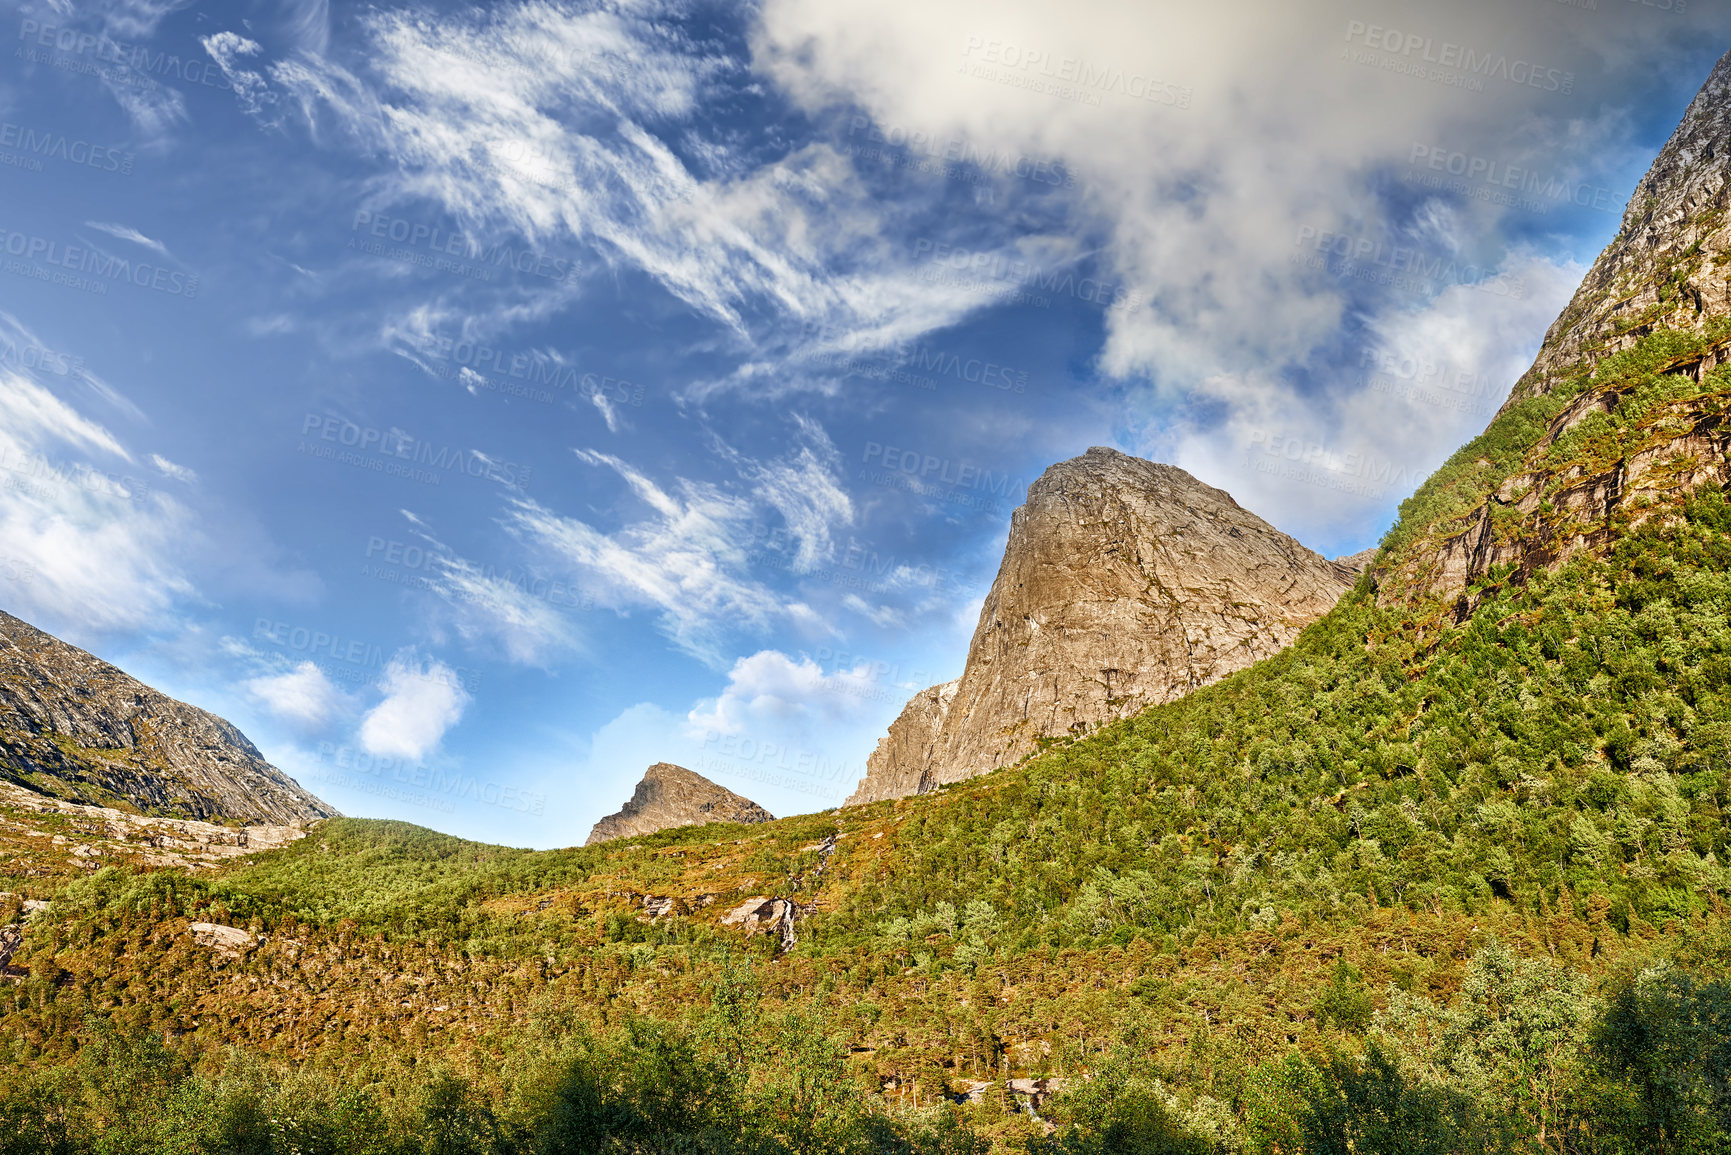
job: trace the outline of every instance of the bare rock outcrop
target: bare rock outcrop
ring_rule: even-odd
[[[673,827],[719,822],[753,824],[772,820],[773,816],[760,805],[732,792],[687,769],[667,762],[651,766],[637,785],[631,799],[617,812],[598,820],[584,845],[593,845],[614,839],[642,835]]]
[[[721,919],[722,925],[737,927],[748,937],[761,933],[773,936],[776,940],[778,953],[791,949],[798,941],[795,931],[795,919],[810,911],[791,900],[778,897],[757,896],[748,899]]]
[[[11,857],[0,861],[7,872],[51,876],[75,865],[91,871],[103,865],[152,868],[177,867],[193,871],[213,868],[231,859],[283,847],[306,836],[305,825],[286,826],[258,824],[231,826],[186,819],[152,817],[111,808],[71,803],[0,780],[0,840]],[[72,830],[80,843],[67,851],[64,830]],[[25,900],[26,913],[34,900]]]
[[[231,959],[238,958],[241,952],[251,947],[254,943],[253,936],[247,931],[227,925],[207,922],[191,922],[188,928],[195,942],[214,951],[218,955]]]
[[[290,825],[338,814],[268,762],[240,731],[224,719],[161,694],[109,664],[10,615],[0,612],[0,778],[80,804],[113,806],[120,803],[152,815]]]
[[[850,805],[915,794],[1017,762],[1046,738],[1070,736],[1186,694],[1285,648],[1304,627],[1328,611],[1356,578],[1356,570],[1317,555],[1185,471],[1096,446],[1080,457],[1054,465],[1029,488],[1027,504],[1015,511],[1001,569],[984,604],[961,678],[916,694],[875,750]]]
[[[1375,558],[1379,551],[1379,547],[1373,546],[1353,554],[1344,556],[1334,559],[1334,564],[1343,567],[1353,573],[1361,573]]]

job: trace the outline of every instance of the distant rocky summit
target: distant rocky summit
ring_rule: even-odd
[[[161,694],[109,664],[6,613],[0,612],[0,778],[48,796],[79,804],[121,808],[159,817],[236,821],[283,826],[334,816],[338,813],[268,762],[238,728],[221,718]]]
[[[1354,573],[1360,573],[1376,558],[1380,547],[1372,546],[1356,553],[1334,559],[1334,564],[1347,569]]]
[[[1029,488],[1026,504],[1015,511],[1001,569],[984,603],[961,678],[916,694],[868,760],[866,776],[846,804],[853,805],[918,793],[1014,763],[1035,750],[1040,739],[1078,734],[1158,703],[1170,701],[1276,653],[1333,606],[1356,579],[1361,559],[1326,560],[1239,506],[1230,496],[1178,469],[1096,446],[1080,457],[1052,466]]]
[[[618,812],[598,820],[584,845],[593,845],[619,838],[642,835],[673,827],[720,822],[752,824],[773,820],[773,815],[754,802],[732,792],[687,769],[670,763],[659,763],[649,767],[630,799]]]

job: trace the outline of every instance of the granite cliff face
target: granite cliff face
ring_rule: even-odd
[[[1356,565],[1329,562],[1242,508],[1227,493],[1204,484],[1182,470],[1098,447],[1049,469],[1029,489],[1027,503],[1014,513],[1002,567],[986,599],[961,678],[916,694],[876,748],[849,806],[917,793],[1014,763],[1037,748],[1038,739],[1083,733],[1100,724],[1182,696],[1283,649],[1307,625],[1329,610],[1356,578]]]
[[[598,821],[584,845],[593,845],[614,839],[647,834],[673,827],[720,822],[752,824],[773,820],[773,815],[756,803],[732,792],[687,769],[667,762],[650,766],[628,802],[619,811]]]
[[[0,611],[0,777],[49,796],[80,804],[127,808],[162,817],[229,820],[285,826],[331,816],[337,813],[270,764],[237,728],[221,718],[163,695],[89,654]]]
[[[1731,345],[1731,94],[1731,53],[1719,61],[1672,136],[1632,195],[1619,232],[1596,261],[1567,307],[1549,329],[1535,364],[1517,383],[1485,438],[1463,450],[1449,487],[1428,499],[1441,514],[1425,533],[1395,550],[1372,571],[1383,604],[1433,597],[1454,601],[1457,620],[1472,611],[1475,585],[1501,566],[1516,582],[1581,550],[1600,550],[1626,528],[1676,504],[1701,485],[1731,481],[1731,428],[1724,419]],[[1510,430],[1526,443],[1518,459],[1498,460],[1490,434],[1509,421],[1543,422],[1531,436]]]

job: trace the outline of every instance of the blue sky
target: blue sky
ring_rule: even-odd
[[[1422,4],[913,3],[902,0],[453,5],[34,0],[4,8],[11,44],[0,82],[0,605],[239,725],[274,761],[340,809],[517,845],[570,845],[623,800],[647,763],[675,760],[785,815],[836,805],[908,695],[957,674],[1015,506],[1044,467],[1100,443],[1183,466],[1319,551],[1336,556],[1376,543],[1401,499],[1494,411],[1596,252],[1616,233],[1623,202],[1731,35],[1731,16],[1684,0]]]

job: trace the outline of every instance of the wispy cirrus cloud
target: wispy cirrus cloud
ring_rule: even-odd
[[[718,131],[706,112],[719,103],[762,100],[758,84],[737,54],[696,30],[711,13],[704,5],[645,0],[604,6],[542,1],[440,16],[420,10],[382,10],[361,22],[369,51],[359,73],[311,51],[262,62],[253,41],[229,31],[206,37],[205,44],[238,84],[243,108],[274,127],[284,106],[295,106],[315,132],[330,125],[394,166],[369,182],[371,206],[434,203],[478,235],[510,234],[537,244],[563,242],[587,246],[612,268],[646,275],[677,300],[734,334],[736,352],[747,355],[737,380],[761,381],[766,375],[753,354],[770,347],[790,355],[902,345],[1013,292],[1009,284],[932,278],[921,255],[894,238],[931,205],[885,202],[860,181],[850,159],[825,142],[771,144]],[[779,388],[811,387],[801,376],[775,375]],[[569,291],[541,285],[540,297],[562,299]],[[1013,240],[1003,256],[1026,255],[1026,244]],[[728,388],[737,378],[728,374],[702,388]]]
[[[28,579],[12,580],[0,594],[19,615],[96,632],[145,626],[196,591],[180,561],[199,535],[187,508],[151,487],[147,474],[113,430],[80,412],[27,369],[0,364],[0,549]],[[11,317],[0,313],[0,344],[14,348],[43,346],[36,337]]]
[[[719,451],[738,471],[739,483],[732,487],[680,477],[664,486],[615,455],[578,450],[580,461],[614,472],[644,512],[611,532],[560,514],[529,498],[515,499],[506,523],[525,541],[569,562],[584,574],[597,604],[622,610],[640,606],[656,610],[664,631],[681,649],[715,665],[722,663],[722,640],[730,635],[758,633],[781,623],[817,628],[816,613],[805,603],[779,594],[753,573],[752,555],[769,520],[778,518],[795,547],[792,567],[797,574],[833,555],[833,530],[852,521],[853,506],[838,482],[839,456],[819,425],[803,417],[796,421],[797,445],[791,452],[768,462],[759,462],[722,445]]]
[[[123,224],[90,220],[85,222],[85,226],[115,238],[142,246],[165,256],[172,255],[163,243],[148,236],[136,229]]]

